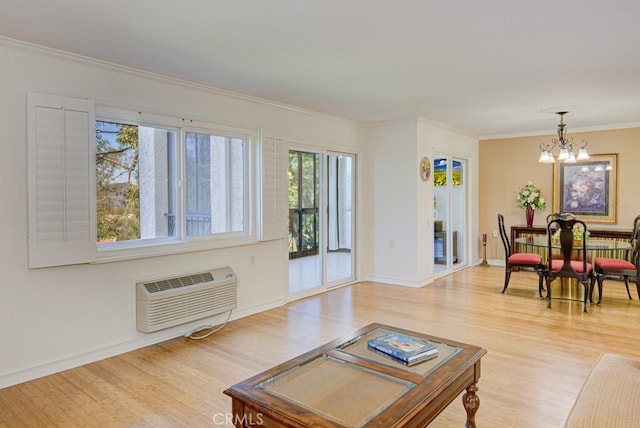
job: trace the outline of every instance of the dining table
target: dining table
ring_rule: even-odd
[[[625,258],[626,254],[632,247],[631,243],[627,241],[613,239],[593,238],[587,238],[586,243],[586,249],[588,253],[588,258],[603,257]],[[523,252],[536,248],[548,248],[548,240],[547,236],[524,236],[516,239],[515,242]],[[583,247],[581,239],[580,241],[574,241],[574,251],[582,251]],[[552,249],[560,249],[560,241],[552,239],[551,242]]]
[[[630,241],[612,239],[596,238],[586,238],[586,244],[587,258],[589,263],[593,263],[596,257],[603,257],[627,259],[632,247]],[[553,281],[551,285],[553,298],[582,301],[584,297],[584,288],[580,285],[578,281],[572,278],[564,278],[560,277]],[[549,240],[546,235],[533,236],[525,236],[517,238],[514,240],[518,252],[536,253],[541,255],[543,259],[543,263],[547,263]],[[561,246],[559,240],[551,239],[552,257],[556,256],[561,259],[560,250]],[[576,254],[576,258],[581,260],[580,252],[584,249],[582,240],[574,241],[574,250]]]

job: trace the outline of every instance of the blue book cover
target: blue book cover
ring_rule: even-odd
[[[369,347],[393,356],[405,362],[409,363],[416,359],[422,359],[426,356],[437,354],[437,346],[425,340],[399,333],[391,333],[370,340],[366,343]]]

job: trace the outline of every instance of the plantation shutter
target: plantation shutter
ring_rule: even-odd
[[[288,217],[287,210],[288,206],[287,195],[287,181],[286,179],[287,167],[285,144],[283,140],[272,138],[263,138],[261,146],[261,182],[262,186],[261,197],[262,216],[261,221],[260,239],[264,241],[285,238],[288,232]]]
[[[27,119],[28,123],[28,181],[29,267],[34,268],[92,262],[96,257],[95,184],[95,110],[93,101],[42,94],[29,94]]]

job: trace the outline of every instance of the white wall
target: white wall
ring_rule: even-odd
[[[239,277],[239,306],[234,318],[284,304],[287,291],[287,252],[285,240],[278,240],[239,247],[108,263],[28,270],[27,263],[26,104],[27,92],[38,92],[93,99],[99,102],[247,127],[261,127],[282,137],[335,150],[358,152],[362,146],[363,130],[354,122],[312,113],[160,77],[0,39],[0,140],[0,198],[4,205],[0,219],[0,259],[2,275],[0,282],[0,387],[6,386],[180,335],[202,324],[223,321],[224,315],[151,334],[136,332],[134,283],[136,279],[164,274],[183,273],[194,269],[230,265]],[[360,233],[358,245],[365,246],[370,233]],[[249,265],[252,257],[256,265]]]
[[[465,260],[468,265],[474,265],[478,260],[478,215],[479,207],[478,203],[479,183],[479,144],[478,139],[456,130],[451,130],[422,119],[418,122],[418,144],[422,151],[431,153],[430,159],[432,160],[439,155],[444,154],[454,157],[467,160],[467,180],[466,184],[467,198],[467,242]],[[421,218],[418,224],[418,230],[421,245],[418,252],[431,260],[433,259],[433,246],[428,243],[433,241],[433,195],[425,192],[419,194],[418,212],[425,213],[426,225]],[[424,276],[429,274],[428,269],[421,272]]]
[[[371,260],[370,279],[394,284],[418,287],[432,282],[434,273],[433,258],[433,176],[425,183],[420,176],[420,160],[427,155],[432,162],[437,152],[455,155],[468,160],[470,183],[468,189],[468,210],[470,218],[468,228],[470,235],[477,234],[477,211],[478,173],[478,140],[460,132],[448,129],[421,119],[370,124],[367,128],[367,154],[370,168],[365,179],[369,184],[367,188],[369,192],[367,215],[374,233],[371,252],[368,256]],[[476,260],[478,250],[474,248],[469,250],[468,260]]]
[[[372,124],[367,128],[368,174],[365,179],[370,194],[369,205],[366,209],[367,216],[375,233],[372,237],[370,256],[371,263],[370,279],[375,281],[414,286],[416,285],[416,241],[415,230],[416,208],[416,190],[414,161],[416,148],[416,120],[405,120]]]

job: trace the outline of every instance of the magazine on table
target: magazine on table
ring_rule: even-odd
[[[419,354],[412,357],[406,361],[402,359],[387,353],[371,347],[368,347],[369,350],[391,361],[402,364],[408,366],[412,366],[419,363],[435,358],[438,356],[437,350],[428,351],[423,354]]]
[[[438,350],[436,345],[425,340],[416,337],[410,336],[400,333],[391,333],[369,340],[367,343],[368,347],[372,349],[392,356],[407,364],[414,364],[437,356]]]

